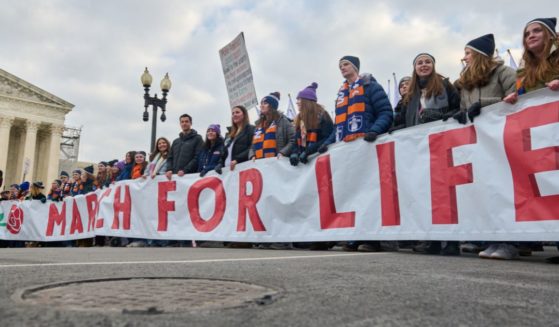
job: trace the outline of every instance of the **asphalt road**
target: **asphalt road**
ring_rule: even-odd
[[[299,250],[283,251],[265,250],[190,248],[54,248],[0,249],[0,326],[257,326],[495,326],[559,326],[559,265],[546,263],[545,257],[559,255],[555,248],[547,247],[545,252],[535,252],[533,256],[511,261],[484,260],[468,254],[457,257],[446,257],[415,254],[409,251],[374,253],[350,253],[338,251],[316,252]],[[20,301],[19,295],[23,289],[40,285],[94,279],[130,278],[131,277],[172,277],[214,279],[245,282],[262,286],[275,290],[278,294],[259,302],[249,302],[235,308],[186,310],[178,313],[150,312],[75,311],[70,308],[53,308],[50,304],[34,305]],[[96,292],[101,305],[115,296],[115,290],[100,287]]]

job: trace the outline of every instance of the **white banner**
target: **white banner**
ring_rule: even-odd
[[[263,242],[347,240],[474,240],[559,241],[559,92],[543,90],[522,97],[515,106],[501,103],[485,108],[474,124],[461,125],[453,121],[429,123],[382,136],[374,144],[361,140],[333,145],[326,154],[312,157],[309,164],[292,167],[287,158],[259,160],[238,165],[234,171],[225,170],[221,176],[212,171],[202,179],[193,174],[166,180],[163,175],[155,179],[120,182],[106,189],[83,196],[65,199],[64,203],[32,201],[18,202],[10,201],[0,202],[4,218],[0,222],[0,239],[49,241],[81,238],[103,235],[155,239],[205,240]]]
[[[230,107],[241,105],[248,109],[250,109],[258,105],[250,63],[243,33],[240,33],[236,38],[219,51],[221,61],[227,89],[230,103]]]

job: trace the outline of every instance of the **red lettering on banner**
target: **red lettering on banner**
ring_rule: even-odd
[[[315,165],[315,170],[317,185],[319,195],[320,221],[321,229],[350,228],[355,226],[355,211],[337,213],[334,199],[332,181],[332,176],[330,162],[330,155],[326,155],[318,158]]]
[[[475,144],[477,141],[476,131],[473,125],[468,127],[437,133],[429,135],[430,163],[431,196],[432,216],[432,224],[458,224],[458,218],[456,194],[456,186],[473,182],[472,163],[454,166],[452,148],[468,144]]]
[[[168,192],[176,191],[176,181],[164,181],[158,183],[158,231],[167,231],[168,225],[168,212],[175,211],[175,201],[167,201]]]
[[[189,189],[187,198],[188,208],[193,225],[199,232],[209,232],[216,228],[222,220],[225,212],[226,204],[226,196],[221,179],[214,177],[206,177],[194,183]],[[215,208],[212,217],[206,221],[201,216],[199,210],[199,198],[202,191],[207,188],[213,190],[215,194]]]
[[[101,203],[103,199],[109,196],[112,190],[111,188],[107,189],[106,189],[95,203],[95,205],[94,216],[98,218],[96,218],[95,228],[98,229],[103,228],[104,224],[104,218],[98,216],[100,203]],[[88,204],[88,212],[91,214],[89,203]],[[97,199],[97,197],[94,198]]]
[[[53,236],[54,225],[60,225],[61,231],[60,235],[64,235],[65,231],[66,219],[66,202],[63,201],[61,211],[59,212],[55,204],[56,203],[51,203],[49,207],[49,213],[46,234],[46,236]]]
[[[83,233],[83,226],[81,217],[75,198],[73,201],[72,218],[70,231],[70,235],[73,235],[76,231],[77,229],[78,233]]]
[[[88,213],[88,232],[95,228],[95,222],[97,211],[98,204],[97,199],[97,194],[95,193],[90,193],[85,196],[86,205]]]
[[[125,231],[130,229],[131,209],[131,200],[129,186],[124,184],[124,199],[121,203],[121,186],[117,186],[115,191],[113,209],[114,207],[114,215],[113,220],[112,229],[119,229],[120,227],[119,213],[122,213],[123,219],[122,227]]]
[[[242,232],[246,231],[246,216],[247,212],[254,231],[260,232],[266,230],[256,207],[261,195],[263,187],[263,181],[261,173],[256,169],[252,168],[240,172],[239,177],[239,189],[238,212],[237,231]],[[251,195],[247,194],[247,185],[249,182],[252,187]]]
[[[400,225],[400,213],[398,191],[395,164],[395,142],[388,142],[390,143],[378,144],[376,146],[378,163],[379,167],[380,190],[381,200],[382,222],[382,226],[395,226]]]
[[[559,122],[559,101],[528,108],[517,113],[507,116],[504,133],[504,143],[506,153],[513,177],[515,210],[516,214],[516,221],[526,221],[559,220],[559,194],[555,195],[541,196],[535,175],[541,172],[559,170],[559,145],[538,149],[532,149],[531,142],[531,128]]]

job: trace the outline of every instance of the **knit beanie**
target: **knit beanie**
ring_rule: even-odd
[[[297,98],[302,99],[306,99],[312,101],[317,102],[317,98],[316,91],[318,84],[314,82],[310,84],[312,85],[307,86],[306,88],[299,92]]]
[[[493,34],[488,34],[477,38],[467,43],[466,47],[471,49],[479,53],[488,57],[493,57],[493,53],[495,52],[495,43]]]
[[[60,187],[62,185],[62,181],[58,179],[55,179],[54,182]]]
[[[79,169],[77,169],[73,171],[72,174],[77,174],[81,175],[82,171]]]
[[[123,160],[118,162],[114,165],[121,171],[124,170],[125,166],[126,165],[124,161]]]
[[[554,37],[557,37],[557,32],[555,31],[557,18],[556,20],[555,16],[550,18],[537,18],[532,20],[526,24],[526,27],[531,24],[533,23],[537,23],[541,24],[549,30]]]
[[[220,136],[221,132],[220,125],[218,124],[210,124],[207,130],[211,130],[215,132],[218,135],[216,136]]]
[[[279,105],[280,95],[280,93],[276,91],[276,92],[271,93],[263,98],[261,101],[262,102],[268,103],[273,109],[277,110]]]
[[[435,63],[435,59],[431,54],[427,53],[422,53],[418,54],[414,59],[413,62],[413,66],[415,66],[417,60],[421,57],[425,56],[429,57],[432,61],[434,63]]]
[[[69,177],[69,174],[65,171],[61,171],[60,176],[61,177],[66,176],[64,177]]]
[[[33,181],[33,186],[34,186],[40,189],[44,189],[44,183],[43,185],[42,181],[35,181],[34,183]]]
[[[345,62],[349,62],[354,67],[357,72],[359,72],[360,68],[360,61],[358,57],[346,55],[347,56],[343,56],[340,60],[339,63]]]
[[[86,171],[87,173],[92,175],[94,171],[94,169],[93,165],[91,165],[84,168],[85,173]]]

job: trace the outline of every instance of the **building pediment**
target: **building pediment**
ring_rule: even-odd
[[[74,105],[40,88],[13,75],[0,68],[0,97],[2,97],[18,101],[29,102],[37,104],[41,104],[58,108],[64,110],[67,114],[74,106]]]

